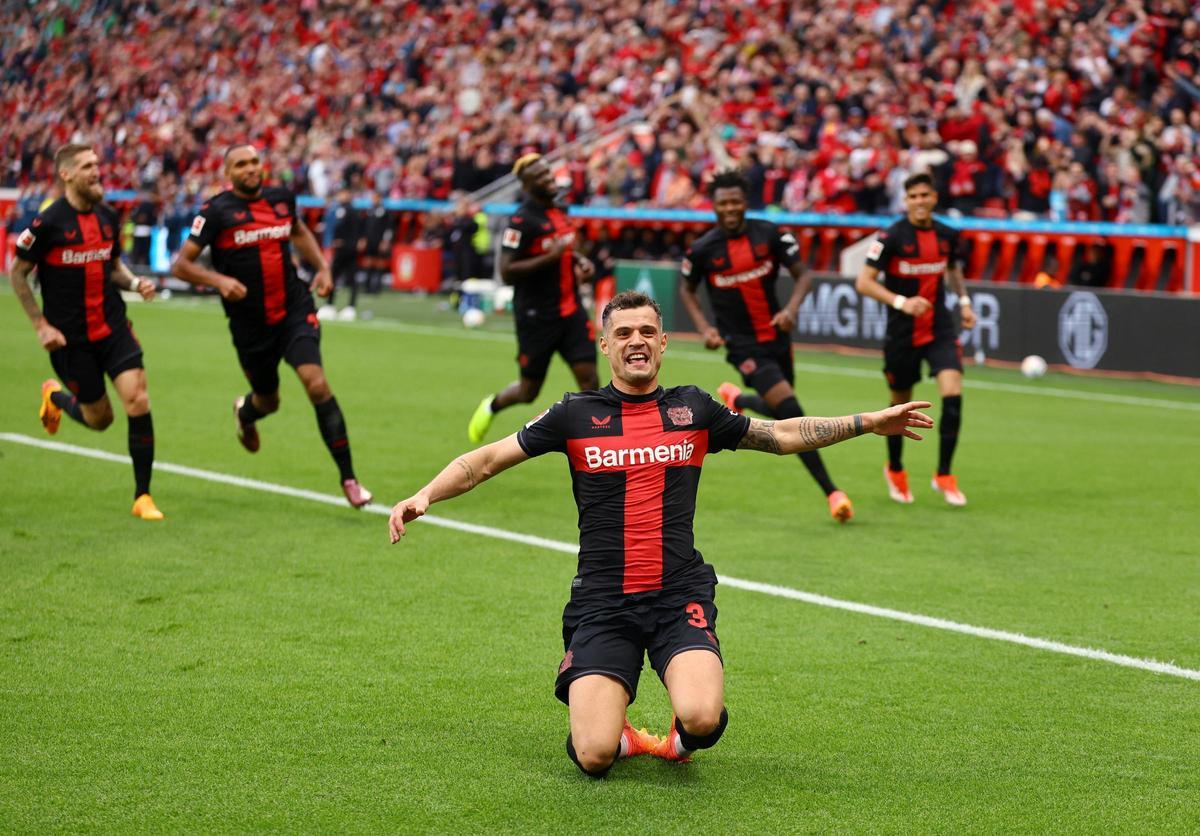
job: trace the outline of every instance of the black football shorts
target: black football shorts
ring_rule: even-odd
[[[288,313],[284,320],[272,326],[262,325],[252,328],[231,326],[239,362],[254,392],[265,396],[275,394],[279,388],[278,365],[282,359],[294,368],[304,364],[322,365],[320,349],[320,324],[314,311],[310,308]]]
[[[555,684],[555,696],[568,705],[570,683],[585,675],[607,675],[625,686],[631,704],[635,700],[644,656],[648,656],[653,670],[662,678],[671,660],[681,652],[697,649],[707,650],[721,658],[720,645],[716,632],[717,609],[713,600],[714,588],[708,585],[694,587],[692,595],[645,593],[627,596],[604,603],[572,601],[566,605],[563,616],[563,635],[565,651]]]
[[[790,343],[771,342],[750,345],[730,344],[727,350],[727,361],[739,371],[746,386],[762,394],[780,382],[785,381],[794,387],[794,363]]]
[[[596,363],[595,327],[591,319],[582,308],[570,317],[548,320],[526,320],[517,322],[518,362],[521,377],[534,380],[544,380],[550,363],[556,351],[570,365],[582,362]]]
[[[943,370],[963,370],[961,345],[957,337],[951,335],[935,336],[934,340],[921,346],[902,346],[884,345],[884,373],[890,389],[897,391],[905,391],[912,388],[921,378],[921,365],[923,360],[928,364],[930,377],[934,377]]]
[[[100,400],[105,394],[104,374],[114,379],[123,372],[135,368],[143,368],[142,349],[132,330],[132,325],[126,322],[113,328],[109,336],[94,342],[73,343],[50,353],[50,360],[55,372],[66,388],[76,396],[80,403],[90,404]]]

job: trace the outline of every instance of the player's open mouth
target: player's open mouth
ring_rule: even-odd
[[[631,366],[648,364],[649,360],[648,354],[641,352],[633,352],[626,356],[625,360],[626,364]]]

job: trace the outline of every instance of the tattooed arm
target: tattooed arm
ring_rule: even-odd
[[[392,509],[389,525],[392,544],[398,542],[405,532],[405,524],[425,514],[429,505],[461,495],[501,472],[529,458],[513,434],[496,442],[468,452],[453,460],[429,483],[413,496],[398,503]]]
[[[35,268],[35,264],[18,257],[14,259],[9,278],[13,290],[30,320],[44,349],[51,352],[66,345],[65,338],[61,331],[52,325],[46,320],[28,283],[29,277]]]
[[[911,402],[894,406],[885,410],[835,418],[815,417],[801,417],[778,421],[751,420],[749,428],[739,444],[739,449],[750,449],[779,454],[799,453],[822,448],[870,432],[880,435],[904,435],[915,440],[923,438],[908,428],[913,427],[928,429],[933,426],[932,419],[917,410],[931,407],[929,402]]]

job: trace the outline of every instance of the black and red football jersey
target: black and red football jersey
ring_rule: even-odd
[[[43,210],[17,238],[15,255],[36,265],[43,301],[43,313],[47,321],[62,332],[68,344],[104,339],[125,323],[125,305],[116,286],[111,283],[112,268],[119,256],[119,219],[113,208],[98,203],[90,212],[79,212],[64,198],[60,198]]]
[[[257,199],[246,200],[229,191],[221,192],[205,203],[193,222],[188,240],[202,248],[211,246],[214,270],[239,280],[247,288],[246,297],[236,302],[221,299],[230,319],[273,325],[283,320],[289,310],[300,308],[314,309],[310,289],[298,277],[292,257],[290,238],[296,218],[296,200],[292,192],[280,187],[264,187]]]
[[[582,308],[574,272],[573,247],[576,232],[561,207],[546,208],[528,198],[511,217],[501,239],[501,247],[519,261],[536,257],[548,252],[558,240],[565,242],[567,246],[558,262],[515,281],[513,307],[517,319],[550,319],[570,317]]]
[[[799,261],[799,247],[793,235],[766,221],[747,219],[742,234],[731,237],[718,225],[697,240],[687,252],[681,266],[681,277],[694,288],[702,282],[706,283],[716,320],[716,326],[727,343],[733,346],[789,340],[791,336],[770,323],[781,307],[775,291],[776,280],[781,266],[790,267]]]
[[[567,454],[579,515],[580,549],[573,597],[603,598],[684,586],[709,569],[694,547],[693,522],[701,467],[707,454],[735,448],[749,428],[749,419],[718,404],[705,392],[693,386],[676,387],[640,396],[625,395],[610,384],[597,391],[569,394],[519,432],[516,439],[527,454],[535,456],[554,451]]]
[[[883,282],[889,291],[908,297],[921,296],[932,302],[932,310],[916,318],[889,308],[886,340],[888,344],[919,346],[926,344],[941,336],[956,336],[955,324],[946,305],[943,279],[947,269],[960,264],[959,237],[957,230],[935,220],[930,228],[917,228],[905,217],[878,234],[877,239],[868,250],[866,264],[881,271],[884,275]]]

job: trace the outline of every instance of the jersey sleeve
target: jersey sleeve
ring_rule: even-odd
[[[17,236],[15,244],[15,255],[25,261],[35,263],[40,261],[49,247],[49,242],[51,229],[44,219],[42,215],[38,215],[29,226]]]
[[[218,232],[216,218],[216,213],[210,200],[203,204],[191,224],[188,241],[194,243],[202,250],[211,244]]]
[[[527,220],[519,212],[511,217],[508,224],[502,234],[501,241],[501,248],[513,255],[520,255],[528,250],[530,241],[536,236],[536,232],[530,228]]]
[[[517,434],[517,441],[525,453],[532,458],[550,452],[566,452],[567,430],[567,398],[565,398],[528,422]]]
[[[104,205],[103,209],[106,221],[110,226],[111,230],[117,233],[113,235],[111,257],[110,259],[114,264],[120,260],[122,251],[121,244],[121,238],[119,231],[121,227],[119,215],[109,205]]]
[[[707,260],[704,256],[703,251],[694,247],[688,247],[680,266],[680,276],[690,287],[694,288],[707,279],[708,275]]]
[[[800,262],[800,249],[797,241],[793,233],[787,230],[776,227],[772,243],[776,259],[783,267],[790,268]]]
[[[865,264],[882,272],[887,272],[885,267],[892,254],[892,245],[888,230],[878,232],[874,241],[868,246]]]
[[[702,425],[708,429],[708,453],[716,453],[722,450],[735,450],[750,427],[750,419],[727,408],[713,399],[708,394],[699,390],[702,398]]]
[[[959,229],[950,228],[948,232],[949,246],[949,254],[947,260],[947,264],[948,268],[960,267],[961,268],[964,262],[964,255],[963,251],[964,243],[961,237]]]

